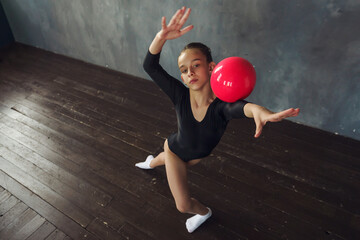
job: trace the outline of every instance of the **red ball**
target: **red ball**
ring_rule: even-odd
[[[212,73],[211,78],[211,86],[214,93],[218,98],[226,102],[234,102],[241,99],[244,99],[250,95],[253,90],[255,86],[256,80],[256,74],[255,70],[253,66],[250,62],[243,58],[239,57],[230,57],[223,60],[217,64]]]

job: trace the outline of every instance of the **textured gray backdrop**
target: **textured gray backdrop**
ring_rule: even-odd
[[[257,72],[257,85],[249,100],[276,111],[291,107],[301,107],[301,115],[291,120],[307,125],[354,138],[360,140],[360,0],[354,0],[194,0],[188,1],[150,0],[1,0],[16,41],[141,77],[148,78],[142,70],[142,61],[149,45],[155,34],[160,28],[160,20],[163,15],[170,18],[174,11],[184,5],[191,7],[193,11],[188,21],[196,27],[189,34],[180,39],[168,42],[163,51],[162,63],[171,75],[178,76],[177,57],[182,47],[187,43],[193,41],[203,42],[212,48],[215,61],[231,56],[245,57],[254,64]]]

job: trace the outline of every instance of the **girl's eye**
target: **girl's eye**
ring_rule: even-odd
[[[186,69],[182,71],[182,73],[186,73],[188,71]]]
[[[194,67],[199,67],[200,65],[201,64],[198,64],[194,65]]]

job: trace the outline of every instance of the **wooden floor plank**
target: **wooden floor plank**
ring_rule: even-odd
[[[5,148],[5,151],[11,151],[17,154],[36,166],[41,169],[41,171],[45,172],[52,178],[58,179],[61,183],[66,185],[84,196],[92,199],[92,201],[101,206],[106,206],[112,197],[109,195],[87,183],[87,182],[77,177],[61,168],[44,158],[22,145],[12,139],[5,136],[0,136],[0,140],[5,141],[1,143]]]
[[[60,229],[72,238],[75,239],[98,239],[79,225],[74,221],[45,201],[28,189],[12,178],[8,175],[1,169],[0,172],[0,178],[6,187],[6,189],[19,199],[24,202],[26,208],[30,207],[38,213]],[[4,159],[0,157],[1,161]]]
[[[22,239],[26,239],[40,227],[45,221],[46,220],[39,215],[34,212],[36,215],[28,222],[21,228],[14,233],[10,240]]]
[[[56,229],[52,224],[47,221],[46,221],[27,238],[25,239],[28,240],[34,240],[45,239]]]
[[[206,181],[210,184],[206,191],[208,191],[207,201],[211,204],[211,201],[216,202],[212,197],[222,198],[226,202],[231,202],[227,199],[231,199],[235,202],[228,206],[239,209],[243,208],[251,215],[261,214],[257,219],[261,219],[261,215],[265,215],[267,219],[272,219],[265,224],[274,231],[284,233],[288,232],[297,233],[296,235],[304,239],[314,236],[323,237],[325,230],[312,225],[317,224],[327,229],[327,231],[336,232],[335,229],[341,226],[345,227],[349,230],[347,223],[344,223],[344,219],[350,219],[352,215],[333,206],[325,203],[321,203],[314,199],[310,199],[303,195],[294,193],[290,190],[287,192],[282,191],[282,189],[263,183],[267,187],[269,191],[262,194],[262,199],[252,203],[251,199],[258,199],[250,192],[254,192],[239,185],[233,188],[229,187],[234,185],[223,186],[210,178]],[[201,179],[194,174],[189,177],[196,187],[200,183]],[[227,212],[227,204],[222,204],[222,210],[231,215],[233,211],[231,207]],[[333,225],[327,223],[335,217],[332,214],[336,210],[338,221],[334,221]],[[337,232],[344,235],[348,234],[350,235],[354,233],[356,228],[354,223],[352,232],[346,233],[341,231]],[[305,209],[309,209],[312,213],[301,214]],[[286,229],[275,229],[282,225],[286,225]],[[281,205],[277,203],[290,202],[293,204]],[[236,207],[232,206],[237,203],[243,203]],[[216,196],[216,192],[221,192],[221,196]],[[356,218],[352,218],[351,222],[357,222]],[[311,231],[311,236],[303,235]],[[200,192],[202,189],[196,189],[196,192]],[[320,207],[321,204],[322,211],[319,211]],[[288,205],[293,205],[292,208]],[[328,210],[324,211],[325,207]],[[282,194],[278,194],[280,191]]]
[[[248,194],[248,189],[239,187],[238,189],[225,186],[210,178],[207,179],[209,186],[206,190],[201,189],[197,187],[203,179],[195,174],[192,174],[189,178],[194,185],[192,188],[198,195],[201,191],[203,193],[198,197],[202,199],[207,199],[208,204],[213,205],[220,198],[224,200],[220,211],[229,216],[232,216],[227,218],[232,219],[238,215],[257,216],[256,218],[259,222],[255,224],[257,227],[261,227],[264,232],[275,235],[279,233],[286,234],[295,232],[299,239],[305,239],[310,236],[303,235],[310,231],[313,236],[318,235],[315,228],[300,219],[295,218],[288,214],[288,212],[282,211],[281,208],[275,208],[263,201],[272,196],[271,190],[262,194],[263,199],[255,202],[251,200],[257,198],[251,194]],[[286,229],[284,226],[285,221],[288,223]],[[302,230],[307,229],[307,232]],[[220,192],[222,194],[215,194]],[[233,209],[239,209],[236,211]]]
[[[1,216],[0,221],[0,232],[1,232],[10,224],[19,217],[22,213],[28,209],[28,208],[24,203],[20,202],[19,202],[15,205]]]
[[[126,180],[125,178],[124,180]],[[108,174],[107,173],[107,175],[108,175]]]
[[[10,135],[12,139],[16,140],[20,143],[28,148],[33,150],[37,152],[38,154],[47,159],[50,159],[58,165],[59,165],[71,172],[74,173],[81,171],[81,167],[80,164],[70,160],[69,158],[61,156],[61,155],[47,148],[43,145],[21,133],[15,130],[8,127],[2,123],[2,130],[5,131],[3,134],[6,135],[5,132],[6,132],[9,137]]]
[[[19,84],[25,84],[27,88],[31,90],[39,95],[47,97],[50,100],[60,105],[64,106],[68,103],[70,108],[75,106],[81,103],[82,99],[87,99],[92,102],[91,108],[101,112],[104,107],[114,109],[115,112],[118,109],[127,109],[125,110],[134,116],[142,115],[141,119],[152,119],[152,122],[157,125],[166,124],[166,120],[170,118],[173,123],[175,127],[176,119],[173,114],[163,110],[163,108],[160,108],[156,111],[154,111],[152,106],[158,106],[153,103],[151,104],[141,105],[138,103],[127,101],[118,102],[114,103],[106,99],[99,98],[82,91],[75,89],[70,86],[66,85],[66,90],[64,91],[65,86],[57,84],[56,82],[50,83],[42,83],[35,81],[31,81],[23,83],[19,80],[20,76],[16,77],[12,76],[3,76],[5,82],[16,82]],[[142,111],[137,111],[135,110],[140,107]]]
[[[26,187],[31,188],[34,193],[40,196],[45,200],[55,206],[65,214],[71,218],[76,222],[82,226],[85,227],[91,222],[92,216],[85,211],[74,205],[68,200],[67,201],[66,196],[62,196],[57,193],[49,187],[45,185],[28,174],[23,170],[19,169],[12,161],[19,161],[14,159],[16,158],[7,159],[0,157],[1,168],[0,169],[5,172],[18,181]]]
[[[87,229],[92,232],[96,234],[98,237],[102,239],[117,240],[126,239],[122,237],[121,237],[116,230],[110,227],[107,222],[101,221],[100,219],[96,218],[88,227]]]
[[[3,157],[7,159],[12,159],[8,161],[24,171],[31,170],[31,173],[29,174],[29,178],[32,177],[35,181],[39,181],[41,185],[46,186],[55,191],[54,192],[53,196],[56,196],[56,193],[61,195],[64,198],[73,204],[78,208],[86,212],[91,216],[93,211],[89,211],[89,209],[101,209],[104,206],[92,200],[91,197],[80,194],[61,182],[56,179],[45,172],[40,168],[23,158],[7,149],[0,146],[0,148],[3,153]],[[64,200],[52,199],[48,199],[44,198],[48,201],[54,204]],[[77,212],[76,208],[68,210],[70,211]],[[84,208],[84,203],[87,203],[86,208]],[[60,209],[63,207],[57,205]],[[41,196],[46,196],[45,194]],[[51,196],[47,196],[50,198]],[[40,192],[37,193],[40,194]],[[63,208],[66,209],[66,207]]]
[[[86,146],[81,146],[84,148]],[[105,155],[104,157],[106,157]],[[90,149],[89,150],[90,152]],[[88,161],[88,163],[89,163],[89,162]],[[95,169],[96,169],[96,168],[95,167]],[[135,170],[135,169],[134,168],[134,170]]]
[[[148,125],[156,129],[167,129],[167,127],[175,129],[176,120],[174,118],[171,125],[161,117],[156,117],[153,112],[148,113],[137,110],[138,106],[119,105],[94,97],[88,95],[81,92],[69,89],[66,91],[59,91],[46,94],[43,93],[33,94],[27,98],[38,103],[41,101],[47,101],[57,105],[57,109],[65,111],[65,110],[69,109],[103,122],[115,126],[120,123],[124,122],[126,125],[122,126],[122,124],[118,127],[125,127],[128,125],[134,125],[130,123],[142,124],[140,125],[148,129]],[[84,104],[84,98],[91,102],[91,104]],[[60,106],[65,106],[65,109],[60,109]],[[115,121],[110,121],[114,118]]]
[[[118,231],[121,236],[125,239],[132,239],[136,240],[147,239],[151,240],[155,238],[152,238],[148,235],[139,230],[139,229],[128,223],[124,223]]]
[[[45,240],[63,240],[66,236],[65,234],[57,229],[58,230],[53,231]]]
[[[69,186],[73,188],[84,196],[92,199],[93,201],[102,206],[106,206],[112,197],[108,194],[90,185],[86,182],[69,173],[65,170],[61,168],[44,158],[43,158],[20,144],[20,145],[12,140],[3,136],[5,138],[4,145],[21,156],[25,157],[33,163],[40,167],[47,172]],[[40,143],[44,141],[50,142],[57,137],[57,133],[51,132],[51,130],[32,120],[19,113],[14,111],[11,118],[6,117],[5,119],[8,127],[13,127],[18,129],[22,129],[22,133],[37,139]],[[59,141],[55,141],[53,145],[60,145]],[[73,145],[75,144],[69,140],[72,139],[65,139]],[[38,133],[44,134],[39,137]]]
[[[0,192],[0,204],[4,202],[9,198],[11,197],[11,194],[7,191],[5,189],[1,189],[3,190]]]
[[[11,209],[19,202],[18,199],[11,195],[10,197],[6,199],[2,202],[0,204],[0,217],[2,217]]]
[[[231,156],[240,158],[249,162],[283,175],[299,181],[305,182],[316,187],[332,192],[340,192],[337,194],[344,194],[344,192],[353,192],[359,185],[359,180],[355,177],[359,174],[357,172],[344,169],[338,166],[337,167],[333,165],[333,169],[330,164],[323,164],[315,161],[312,163],[307,164],[299,163],[302,159],[296,158],[298,159],[289,158],[281,159],[281,155],[277,154],[270,155],[271,153],[265,156],[260,152],[254,152],[256,149],[249,146],[247,150],[243,149],[239,149],[224,143],[220,143],[219,145],[223,150],[223,152]],[[273,163],[272,159],[278,159],[277,163]],[[346,177],[341,175],[347,172]],[[249,151],[253,152],[251,155],[248,155]]]
[[[12,222],[3,229],[0,233],[0,239],[11,239],[16,236],[17,233],[20,232],[23,227],[35,218],[37,214],[32,209],[28,208]]]

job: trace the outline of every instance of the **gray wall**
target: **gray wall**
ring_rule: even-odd
[[[183,5],[191,7],[193,11],[188,23],[194,24],[196,28],[182,38],[167,43],[162,56],[162,63],[171,75],[178,76],[177,57],[182,47],[190,41],[201,41],[211,47],[216,61],[231,56],[245,57],[255,65],[257,72],[257,85],[249,100],[276,111],[291,107],[301,107],[301,115],[291,120],[307,125],[354,138],[360,140],[360,0],[193,0],[189,1],[151,0],[1,0],[15,37],[16,41],[27,44],[141,77],[148,78],[142,70],[142,62],[149,44],[160,27],[161,16],[165,15],[169,19],[175,10]]]

